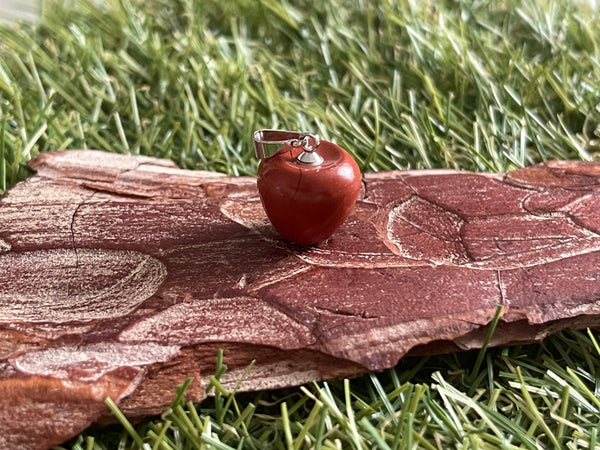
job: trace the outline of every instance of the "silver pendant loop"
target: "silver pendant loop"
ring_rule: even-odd
[[[265,147],[272,144],[288,144],[294,147],[302,147],[304,151],[297,157],[297,161],[302,164],[311,165],[321,164],[323,161],[322,157],[315,152],[320,143],[320,138],[318,134],[311,132],[303,132],[282,130],[264,129],[253,132],[253,139],[256,156],[261,159],[268,158],[275,153],[268,154]]]

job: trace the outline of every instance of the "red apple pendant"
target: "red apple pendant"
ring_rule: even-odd
[[[258,157],[263,158],[258,169],[257,185],[263,206],[272,224],[283,237],[292,242],[303,245],[315,245],[329,238],[342,224],[353,210],[361,187],[361,173],[354,159],[344,150],[331,142],[321,141],[315,134],[270,130],[260,130],[253,135]],[[272,156],[265,158],[263,143],[285,143],[285,145]]]

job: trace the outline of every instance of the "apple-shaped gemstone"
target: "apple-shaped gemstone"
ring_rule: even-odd
[[[361,187],[361,175],[358,166],[352,157],[344,150],[331,142],[321,141],[315,150],[323,160],[320,164],[303,164],[296,159],[305,149],[287,144],[274,155],[261,161],[258,171],[257,185],[264,208],[272,224],[283,237],[292,242],[303,245],[315,245],[329,238],[342,224],[353,210]]]

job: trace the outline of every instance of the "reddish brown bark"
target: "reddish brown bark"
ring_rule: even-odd
[[[254,179],[180,170],[163,160],[86,151],[41,154],[30,166],[38,173],[0,198],[0,399],[0,447],[41,448],[62,442],[108,413],[103,401],[109,395],[132,417],[159,412],[170,402],[176,385],[191,376],[195,378],[188,395],[200,401],[218,349],[223,349],[230,371],[223,381],[231,386],[254,358],[257,362],[241,389],[250,390],[281,387],[393,367],[405,354],[479,347],[498,305],[504,306],[494,345],[535,341],[561,328],[594,325],[600,312],[600,164],[576,162],[553,162],[499,175],[443,171],[388,172],[365,175],[363,192],[350,219],[330,240],[316,247],[304,248],[287,243],[270,226],[259,202]]]

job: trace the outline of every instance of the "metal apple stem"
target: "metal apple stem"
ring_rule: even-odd
[[[323,159],[316,151],[320,143],[320,138],[318,134],[311,132],[305,132],[278,130],[263,129],[253,132],[253,138],[256,156],[261,159],[268,158],[265,146],[271,144],[288,144],[294,147],[302,147],[303,151],[296,159],[298,163],[305,165],[318,165],[322,163]]]

